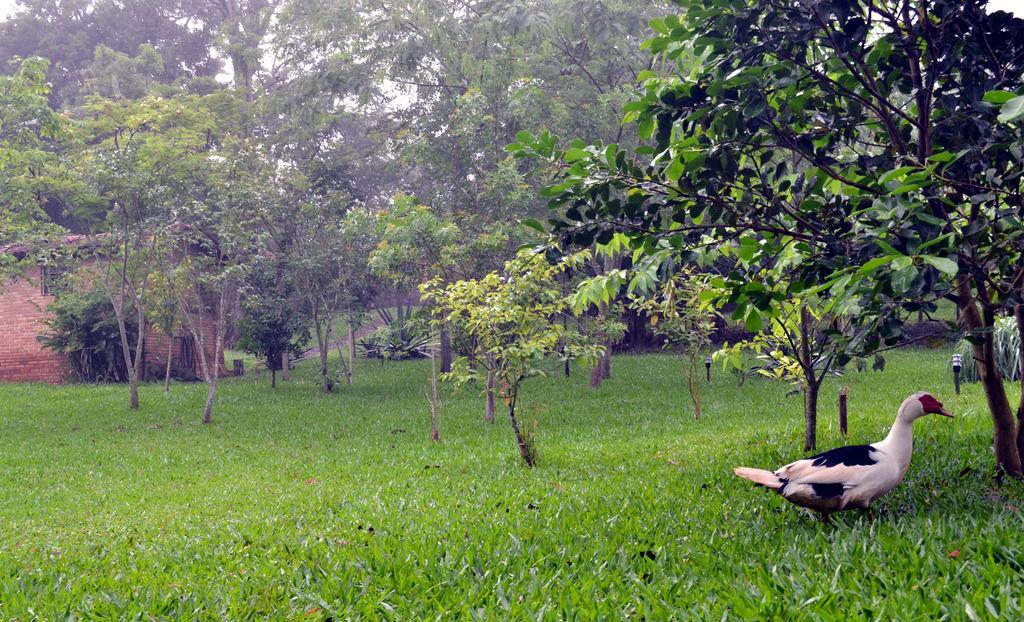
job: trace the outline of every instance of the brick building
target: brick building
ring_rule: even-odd
[[[69,380],[70,369],[62,355],[44,347],[38,339],[47,329],[44,322],[49,317],[47,308],[53,300],[53,274],[42,268],[31,268],[22,276],[0,285],[0,382],[37,382],[58,384]],[[169,338],[151,327],[146,330],[143,347],[143,379],[162,379],[170,346],[172,368],[179,377],[201,377],[202,373],[195,339],[187,328],[180,329],[169,345]],[[212,320],[203,317],[200,324],[208,359],[213,361],[215,337]],[[21,257],[25,251],[17,246],[0,250]],[[224,372],[223,352],[217,366]],[[67,243],[76,243],[75,236],[68,236]]]

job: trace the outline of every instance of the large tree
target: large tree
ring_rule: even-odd
[[[48,63],[44,58],[32,57],[19,63],[13,76],[0,76],[0,217],[0,245],[24,241],[25,236],[47,220],[44,209],[46,201],[54,189],[55,178],[59,178],[60,162],[51,142],[67,129],[66,120],[52,109],[48,102],[50,87],[46,78]],[[5,280],[0,276],[0,285]]]
[[[845,296],[856,316],[879,327],[857,346],[864,352],[901,342],[900,314],[932,307],[937,299],[947,297],[958,306],[963,329],[974,344],[994,428],[995,461],[1004,473],[1022,475],[1013,414],[993,356],[992,329],[995,318],[1018,303],[1024,275],[1020,252],[1022,155],[1014,127],[998,123],[999,104],[1024,88],[1024,22],[1003,13],[987,14],[983,0],[947,1],[703,2],[681,2],[686,12],[653,22],[657,34],[646,46],[659,58],[677,62],[678,70],[667,75],[643,74],[638,101],[627,105],[627,117],[650,144],[631,154],[610,146],[557,149],[553,137],[528,138],[525,150],[563,163],[564,177],[547,191],[555,197],[552,230],[566,242],[582,244],[623,231],[640,251],[660,237],[696,253],[710,245],[753,239],[752,258],[766,262],[791,247],[803,258],[776,281],[751,279],[740,271],[722,280],[741,317],[776,316],[781,302],[802,291],[826,287],[832,296]]]
[[[51,60],[49,79],[53,86],[51,98],[58,110],[79,103],[88,77],[87,70],[94,61],[97,48],[103,46],[112,53],[135,55],[141,45],[147,44],[164,59],[155,77],[161,83],[211,81],[222,65],[212,53],[219,23],[202,18],[198,11],[204,3],[199,0],[181,0],[169,2],[151,2],[147,0],[68,0],[57,2],[46,0],[19,0],[13,16],[0,24],[0,64],[13,58],[37,55]]]
[[[213,127],[213,118],[206,110],[200,97],[179,97],[119,101],[103,100],[94,102],[84,109],[79,126],[80,148],[70,153],[76,177],[82,181],[83,189],[68,200],[92,235],[92,248],[99,254],[95,280],[107,294],[113,307],[121,336],[121,345],[127,368],[131,408],[139,408],[138,386],[144,372],[144,350],[142,346],[150,313],[151,290],[156,280],[166,273],[172,258],[171,226],[176,224],[178,204],[187,200],[188,178],[193,174],[210,146],[208,136]],[[128,313],[134,314],[134,324],[139,327],[133,344],[129,342]]]

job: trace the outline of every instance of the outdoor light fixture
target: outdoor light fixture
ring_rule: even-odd
[[[707,382],[711,382],[711,375],[712,357],[708,356],[705,360],[706,372],[706,376]]]
[[[960,393],[960,385],[962,365],[962,358],[960,354],[953,354],[951,361],[953,373],[955,392],[958,396]]]

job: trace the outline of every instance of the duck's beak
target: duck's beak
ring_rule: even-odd
[[[939,409],[936,414],[942,415],[942,416],[950,418],[954,418],[954,415],[946,410],[944,407],[940,406]]]

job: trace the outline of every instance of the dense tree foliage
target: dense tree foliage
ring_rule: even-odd
[[[563,177],[546,192],[555,198],[551,229],[566,242],[582,246],[622,231],[639,251],[662,239],[697,256],[724,242],[749,249],[755,268],[725,275],[720,284],[735,313],[754,329],[778,313],[782,302],[811,289],[844,297],[852,316],[877,326],[856,348],[864,352],[901,342],[901,314],[931,308],[939,297],[954,300],[979,360],[995,428],[995,448],[1000,469],[1018,476],[1021,471],[1013,418],[998,370],[992,363],[991,329],[996,315],[1013,309],[1020,297],[1020,154],[1015,128],[998,122],[999,106],[1020,90],[1024,22],[1002,13],[986,14],[984,2],[855,2],[837,0],[818,3],[685,2],[686,12],[653,22],[658,34],[646,45],[657,57],[679,64],[676,73],[643,73],[640,97],[625,108],[647,145],[632,153],[608,144],[557,149],[554,137],[525,137],[521,149],[565,165]],[[785,252],[800,254],[787,271],[772,277],[774,258]],[[853,338],[835,331],[830,336],[849,345]]]

